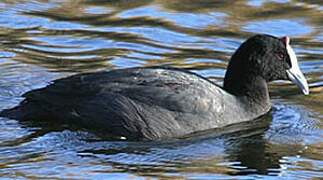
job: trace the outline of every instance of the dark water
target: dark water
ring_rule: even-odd
[[[228,60],[236,48],[247,38],[256,33],[267,33],[277,36],[290,36],[302,70],[310,83],[311,91],[310,96],[303,96],[293,84],[284,82],[273,82],[270,87],[273,109],[268,115],[254,121],[200,134],[196,137],[169,142],[113,142],[105,140],[87,131],[53,124],[34,124],[26,122],[22,123],[11,119],[0,118],[0,177],[16,179],[119,179],[130,178],[143,179],[147,178],[194,179],[319,179],[323,177],[323,25],[323,0],[293,0],[250,1],[234,0],[200,0],[196,1],[180,0],[118,0],[114,1],[106,0],[2,0],[0,4],[0,109],[16,106],[23,99],[19,96],[26,91],[44,86],[54,79],[81,72],[138,66],[169,65],[189,69],[209,78],[213,81],[221,85]]]

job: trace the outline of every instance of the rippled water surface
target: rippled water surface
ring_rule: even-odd
[[[319,179],[323,177],[323,35],[323,0],[273,0],[269,1],[259,0],[200,0],[196,1],[180,0],[114,0],[2,0],[0,4],[0,109],[16,106],[22,99],[20,95],[29,90],[45,86],[52,80],[73,74],[83,72],[139,66],[168,65],[188,69],[204,76],[221,85],[228,60],[237,47],[247,38],[257,33],[266,33],[278,36],[290,36],[302,70],[310,83],[311,92],[310,96],[303,96],[292,83],[278,82],[271,83],[270,88],[273,108],[271,112],[258,120],[207,132],[198,136],[169,142],[111,142],[85,130],[53,124],[37,124],[4,118],[0,118],[0,177],[16,179],[121,179],[125,178],[216,179],[254,179],[258,178],[285,179]]]

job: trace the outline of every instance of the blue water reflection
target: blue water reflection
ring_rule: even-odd
[[[278,36],[292,36],[290,37],[303,35],[311,33],[312,31],[309,27],[304,25],[304,21],[302,24],[302,21],[297,19],[281,19],[277,20],[270,20],[257,22],[253,22],[247,23],[247,25],[242,29],[244,30],[253,32],[258,33],[265,33],[274,34]]]

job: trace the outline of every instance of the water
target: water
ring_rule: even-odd
[[[273,109],[269,114],[257,120],[199,134],[197,136],[169,142],[116,142],[108,141],[85,130],[62,127],[56,124],[36,124],[4,118],[0,118],[0,177],[11,179],[121,179],[128,178],[143,179],[147,178],[194,179],[318,179],[323,177],[323,57],[323,1],[280,0],[264,1],[216,1],[212,0],[192,1],[178,0],[150,1],[122,0],[116,1],[86,0],[79,1],[73,0],[0,1],[0,109],[16,106],[23,99],[19,96],[29,90],[45,86],[52,80],[77,73],[105,69],[114,69],[138,66],[169,65],[188,69],[207,77],[222,86],[225,69],[232,52],[247,38],[256,33],[266,33],[278,36],[290,36],[302,70],[310,83],[311,94],[304,97],[294,85],[281,81],[272,83],[270,87]]]

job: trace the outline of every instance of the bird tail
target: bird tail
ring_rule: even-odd
[[[11,119],[20,120],[31,120],[31,118],[40,117],[44,115],[44,114],[41,110],[40,112],[41,105],[40,107],[37,103],[24,101],[19,105],[10,109],[4,109],[4,110],[0,112],[0,117],[6,117]]]

